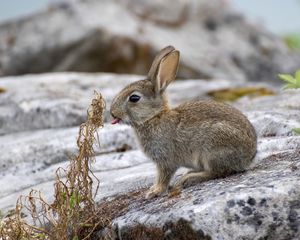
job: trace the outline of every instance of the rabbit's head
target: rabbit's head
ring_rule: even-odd
[[[166,88],[171,81],[175,79],[178,67],[179,59],[179,52],[173,46],[168,46],[160,51],[154,60],[146,79],[135,82],[127,86],[116,96],[112,102],[110,111],[112,116],[115,119],[111,122],[114,124],[121,121],[133,125],[139,125],[152,118],[164,110],[168,108],[167,101],[164,93]]]

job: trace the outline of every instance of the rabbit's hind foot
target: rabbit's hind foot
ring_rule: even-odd
[[[181,177],[174,185],[173,188],[176,189],[180,189],[184,188],[206,181],[214,179],[217,177],[216,175],[210,172],[206,171],[203,171],[199,172],[189,172]]]

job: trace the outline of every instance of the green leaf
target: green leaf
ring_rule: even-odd
[[[286,74],[278,74],[278,77],[282,80],[293,84],[294,82],[295,84],[296,80],[292,75]]]
[[[298,69],[295,73],[295,77],[291,76],[293,75],[287,74],[278,74],[278,77],[282,80],[288,83],[286,84],[285,85],[283,89],[296,89],[300,88],[300,69]]]
[[[75,192],[73,192],[70,199],[70,208],[73,209],[74,209],[74,208],[76,204],[77,197]]]
[[[300,69],[296,71],[295,76],[296,82],[299,82],[300,84]]]
[[[65,192],[61,192],[61,197],[62,195],[63,200],[66,200],[67,196]]]
[[[77,198],[77,202],[78,204],[81,203],[82,199],[81,195],[78,194]]]
[[[295,128],[293,129],[292,129],[294,133],[297,133],[295,134],[300,135],[300,128]]]
[[[71,239],[74,240],[79,240],[78,236],[75,236]]]
[[[70,199],[70,208],[73,209],[74,209],[76,205],[79,205],[82,199],[82,197],[77,192],[73,192]]]
[[[294,89],[298,88],[296,84],[295,84],[287,83],[289,84],[285,84],[285,86],[283,88],[284,90],[289,89]]]
[[[298,34],[288,34],[284,36],[283,35],[283,39],[284,41],[291,50],[299,50],[300,48],[300,35]]]
[[[34,236],[35,238],[33,239],[46,239],[46,235],[44,233],[40,233]]]

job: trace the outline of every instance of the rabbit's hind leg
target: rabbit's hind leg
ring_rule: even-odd
[[[200,172],[191,172],[184,175],[174,184],[174,189],[180,189],[182,188],[191,186],[196,184],[199,183],[217,178],[217,175],[213,174],[212,172],[206,171],[202,171]]]

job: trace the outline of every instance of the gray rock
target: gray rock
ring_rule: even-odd
[[[256,129],[257,133],[259,137],[286,136],[290,136],[294,134],[292,128],[299,128],[300,126],[299,104],[300,90],[299,90],[294,90],[282,91],[277,95],[260,98],[253,98],[245,97],[234,103],[237,108],[242,109],[251,120]]]
[[[300,56],[289,51],[281,39],[271,34],[261,27],[251,24],[240,14],[232,10],[231,6],[227,2],[220,0],[211,1],[201,0],[175,1],[125,0],[119,1],[99,0],[73,1],[63,1],[58,4],[53,4],[46,9],[26,18],[5,23],[0,26],[0,75],[11,75],[52,71],[77,71],[131,73],[143,74],[147,72],[154,56],[162,47],[171,44],[180,50],[182,62],[179,75],[185,78],[221,78],[237,81],[253,80],[258,81],[273,79],[278,72],[294,72],[300,63]]]
[[[33,165],[42,164],[44,167],[64,161],[70,157],[77,153],[76,141],[78,134],[78,128],[57,129],[41,130],[30,132],[24,132],[0,136],[0,152],[2,153],[0,157],[1,169],[4,170],[20,163],[29,163]],[[100,148],[98,142],[95,146],[95,153],[98,155],[118,151],[124,151],[133,149],[137,149],[137,144],[134,137],[133,131],[129,126],[121,125],[116,127],[106,126],[103,129],[99,130],[99,135],[94,137],[101,139]]]
[[[265,111],[272,110],[281,110],[285,111],[290,112],[291,115],[297,115],[299,108],[299,101],[298,101],[300,93],[300,89],[293,89],[291,90],[283,90],[279,91],[279,94],[272,96],[268,96],[260,98],[253,98],[245,97],[240,99],[236,102],[234,103],[237,107],[245,110],[246,111],[254,111],[261,110]]]
[[[170,239],[294,239],[300,239],[300,192],[299,187],[300,174],[299,170],[300,164],[300,156],[298,152],[291,152],[271,155],[261,160],[261,163],[246,173],[203,183],[183,190],[179,196],[166,196],[150,201],[144,201],[142,196],[129,202],[126,213],[113,220],[118,236],[128,236],[123,239],[139,239],[135,234],[135,229],[141,226],[151,232],[151,229],[157,229]],[[189,234],[194,231],[195,238],[189,238],[179,237]],[[300,141],[299,137],[293,141]],[[146,233],[141,235],[146,238]]]
[[[144,155],[141,151],[136,150],[132,150],[125,153],[119,153],[115,152],[97,156],[93,165],[93,171],[95,175],[100,181],[100,190],[96,200],[113,196],[121,192],[131,191],[140,187],[149,186],[154,179],[154,166]],[[22,195],[28,194],[31,189],[41,190],[43,195],[49,202],[53,200],[54,190],[53,186],[55,181],[55,172],[59,167],[66,169],[69,163],[66,158],[64,161],[46,166],[41,163],[20,163],[17,165],[0,172],[1,177],[0,202],[0,207],[1,211],[5,212],[10,209],[14,208],[16,200]]]

